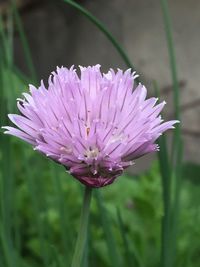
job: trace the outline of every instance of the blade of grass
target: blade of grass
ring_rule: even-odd
[[[4,252],[4,257],[6,262],[6,266],[22,266],[19,258],[14,248],[13,237],[13,233],[16,240],[15,244],[19,251],[20,248],[20,241],[19,230],[17,222],[17,210],[15,207],[15,201],[12,200],[15,198],[15,193],[16,189],[12,173],[13,173],[13,167],[11,155],[11,150],[10,138],[7,136],[1,135],[0,140],[1,138],[2,165],[3,167],[1,171],[2,177],[1,187],[2,187],[1,197],[2,199],[1,203],[1,207],[2,226],[0,230],[2,247]],[[15,98],[13,92],[15,85],[13,79],[13,21],[13,13],[10,8],[9,13],[7,20],[7,32],[4,31],[2,18],[0,16],[0,41],[1,53],[0,62],[1,90],[0,96],[1,115],[1,123],[4,125],[8,125],[7,115],[9,111],[13,112],[13,105]]]
[[[169,57],[170,63],[171,74],[173,83],[173,93],[174,97],[173,98],[174,102],[174,106],[176,119],[180,120],[180,108],[179,110],[180,103],[179,84],[177,76],[177,70],[175,52],[173,39],[172,32],[172,27],[168,4],[167,0],[160,0],[161,4],[163,17],[164,24],[166,37],[168,48]]]
[[[118,52],[119,54],[122,58],[127,66],[128,67],[133,69],[134,71],[134,67],[131,62],[125,51],[119,43],[114,37],[108,30],[104,24],[94,16],[87,10],[76,2],[75,2],[71,0],[62,0],[67,3],[76,9],[82,14],[96,26],[107,38],[113,45]],[[139,82],[139,80],[137,77],[136,81]]]
[[[0,42],[2,51],[1,52],[1,59],[2,63],[8,62],[6,63],[10,62],[9,45],[3,26],[4,25],[2,16],[1,15],[0,13]]]
[[[1,188],[0,186],[1,199],[0,204],[1,202],[1,210],[0,231],[0,242],[5,261],[7,263],[8,267],[12,267],[12,265],[14,261],[12,252],[12,248],[10,238],[10,214],[9,205],[7,210],[7,202],[9,199],[9,197],[5,195],[10,191],[8,187],[6,186],[10,183],[7,182],[11,180],[9,176],[10,172],[7,173],[7,169],[10,170],[9,161],[9,147],[7,147],[7,145],[8,139],[4,139],[7,138],[1,134],[0,136],[1,164],[2,168],[1,169]],[[3,92],[1,84],[2,78],[1,73],[1,66],[0,69],[0,86],[1,90],[0,99],[1,114],[5,115],[6,111],[5,103],[5,99],[3,96]],[[5,122],[5,118],[3,115],[3,122]]]
[[[102,225],[104,232],[109,255],[110,261],[112,264],[112,266],[118,267],[122,266],[121,262],[122,262],[117,251],[115,239],[112,231],[111,224],[108,213],[104,205],[103,200],[102,194],[99,191],[95,190],[95,196],[98,208],[102,223]]]
[[[66,209],[66,205],[63,193],[61,184],[59,168],[61,166],[57,166],[54,162],[50,162],[50,165],[53,187],[54,185],[57,202],[56,204],[59,212],[60,224],[61,234],[61,238],[64,251],[64,255],[65,263],[69,265],[70,265],[69,258],[70,260],[70,256],[69,254],[71,241],[72,239],[69,224],[68,226],[68,221]]]
[[[12,235],[12,231],[14,224],[13,216],[13,212],[15,208],[13,199],[15,194],[15,185],[13,173],[13,167],[10,163],[12,162],[12,149],[9,137],[1,134],[0,139],[1,161],[2,166],[1,171],[1,188],[1,215],[2,219],[1,234],[1,240],[3,244],[4,250],[5,259],[8,264],[12,266],[15,264],[16,267],[18,264],[17,256],[14,247]],[[5,68],[9,69],[12,65],[12,60],[10,54],[12,55],[12,48],[11,39],[8,38],[3,29],[3,21],[0,15],[0,46],[2,50],[0,61],[0,95],[1,119],[1,123],[5,125],[8,124],[7,113],[8,113],[8,95],[6,98],[6,93],[8,92],[8,88],[12,85],[12,78],[9,74],[6,80],[5,78],[4,71]]]
[[[13,112],[13,106],[15,105],[13,96],[13,92],[15,85],[13,79],[12,71],[13,65],[13,60],[11,56],[13,55],[13,44],[11,44],[12,40],[12,37],[10,36],[12,32],[12,25],[13,19],[8,25],[8,34],[6,34],[3,28],[3,21],[1,15],[0,18],[0,40],[1,44],[0,47],[2,47],[1,52],[1,56],[2,66],[1,70],[2,80],[2,87],[6,88],[5,89],[4,92],[7,103],[7,108],[9,112]],[[9,31],[9,27],[11,28]],[[11,14],[10,17],[11,19]]]
[[[170,242],[171,232],[171,173],[169,164],[168,155],[165,136],[161,136],[159,139],[158,143],[160,147],[160,152],[159,150],[158,156],[162,181],[162,185],[163,203],[164,214],[162,220],[162,224],[161,243],[161,266],[166,267],[171,266],[171,246]]]
[[[172,208],[172,218],[171,241],[171,266],[175,265],[174,264],[176,253],[176,243],[178,227],[178,219],[180,207],[180,200],[181,180],[181,176],[182,154],[182,146],[183,146],[181,138],[181,129],[180,125],[177,125],[174,133],[172,153],[173,173],[173,177],[175,178],[174,185],[174,194]],[[180,111],[180,100],[179,87],[177,75],[177,70],[175,52],[173,39],[172,32],[171,18],[170,17],[168,4],[167,0],[160,0],[161,4],[164,24],[168,49],[170,64],[171,73],[173,84],[173,95],[175,115],[176,119],[181,120]]]
[[[162,218],[161,227],[161,253],[160,257],[161,265],[163,267],[171,266],[171,246],[170,242],[171,234],[171,210],[172,200],[171,202],[172,195],[171,172],[171,168],[167,147],[166,138],[163,134],[158,140],[158,144],[160,148],[160,150],[157,155],[158,155],[159,164],[161,177],[162,181],[162,190],[163,206],[163,210],[164,214]],[[158,98],[160,96],[158,86],[156,81],[154,81],[154,84],[155,94]]]
[[[9,9],[8,12],[7,27],[8,31],[7,29],[8,33],[8,43],[7,41],[9,48],[8,47],[9,52],[9,60],[11,65],[13,65],[13,50],[14,52],[13,47],[13,13],[12,9]]]
[[[18,10],[16,6],[15,0],[12,0],[12,5],[14,17],[19,34],[22,44],[24,50],[24,54],[27,65],[28,68],[31,76],[31,80],[35,83],[37,82],[37,77],[33,62],[31,54],[30,49],[26,35],[24,29],[20,16]]]
[[[179,120],[181,119],[180,110],[180,91],[177,73],[176,59],[173,39],[172,32],[172,27],[171,20],[169,12],[168,1],[166,0],[160,0],[162,9],[163,18],[166,37],[168,49],[170,63],[170,67],[173,86],[173,97],[175,114],[175,118]],[[181,133],[181,129],[179,124],[175,127],[174,134],[173,144],[172,155],[172,162],[176,162],[179,155],[178,155],[180,143],[179,141]]]
[[[3,89],[7,96],[5,100],[5,103],[7,103],[7,108],[6,113],[4,113],[5,118],[5,122],[4,125],[8,124],[7,115],[8,112],[13,111],[13,107],[14,101],[12,101],[14,94],[15,84],[13,78],[13,74],[12,70],[13,66],[13,13],[11,9],[8,10],[7,23],[7,35],[4,31],[2,25],[2,19],[1,21],[1,25],[0,36],[2,36],[1,40],[2,39],[4,43],[4,49],[6,57],[5,57],[3,61],[5,67],[1,69],[1,74],[2,72],[4,82],[3,83]],[[9,230],[13,232],[12,242],[17,251],[20,251],[20,245],[21,241],[19,228],[18,221],[18,217],[17,208],[15,205],[16,201],[13,201],[15,199],[17,190],[16,185],[16,178],[15,180],[13,176],[13,183],[12,181],[13,186],[11,194],[12,194],[12,201],[11,207],[12,211],[12,223],[11,230]],[[13,169],[14,168],[10,166],[10,170],[14,173]],[[12,164],[12,158],[10,158],[10,160],[9,164]],[[11,150],[12,146],[10,144],[10,150]],[[14,263],[17,265],[17,262]]]
[[[10,251],[10,246],[8,244],[7,237],[5,237],[5,233],[4,228],[1,224],[0,222],[0,237],[1,251],[2,255],[1,259],[3,259],[3,255],[6,263],[6,266],[10,267],[14,266],[12,265],[13,263],[12,259],[10,255],[11,254]]]
[[[172,264],[174,264],[176,255],[177,243],[178,229],[179,231],[178,225],[179,227],[179,218],[181,206],[180,205],[180,199],[182,184],[182,167],[183,149],[182,140],[179,139],[179,144],[177,148],[177,153],[178,155],[174,173],[175,173],[175,178],[174,193],[174,197],[172,213],[172,241],[171,239],[172,247]]]
[[[32,206],[34,215],[34,219],[37,227],[38,236],[40,244],[41,257],[43,262],[43,264],[45,267],[49,266],[49,256],[46,249],[45,244],[45,226],[41,220],[40,216],[41,212],[40,207],[40,201],[37,189],[37,185],[39,188],[38,179],[36,183],[36,177],[34,176],[35,172],[33,172],[30,168],[31,165],[29,161],[29,157],[27,152],[25,148],[24,150],[24,164],[27,180],[27,184],[31,199]],[[37,161],[36,166],[38,163],[38,168],[39,166],[38,162]]]
[[[11,151],[10,142],[8,137],[1,134],[0,140],[1,160],[1,173],[2,177],[1,188],[2,186],[1,193],[1,208],[2,226],[0,230],[1,232],[1,240],[3,244],[5,255],[6,260],[9,265],[10,266],[14,266],[11,264],[14,264],[15,260],[13,249],[13,244],[11,235],[12,223],[12,210],[13,212],[12,206],[13,200],[12,202],[13,190],[13,173],[12,166],[10,166],[11,158]],[[2,95],[1,98],[2,100]]]

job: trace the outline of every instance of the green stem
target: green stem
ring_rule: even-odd
[[[166,267],[171,266],[171,253],[170,255],[171,249],[170,241],[171,235],[171,200],[172,192],[171,165],[169,159],[167,145],[166,141],[166,137],[167,136],[163,135],[158,139],[158,144],[160,148],[158,155],[160,169],[162,185],[162,189],[163,209],[164,213],[162,218],[161,233],[161,259],[160,257],[162,267]],[[160,98],[158,86],[156,81],[154,81],[155,95],[159,98]]]
[[[170,15],[169,11],[168,2],[167,0],[161,0],[161,5],[165,30],[166,37],[168,49],[170,64],[171,74],[173,85],[173,97],[174,103],[175,117],[178,121],[179,120],[181,119],[180,110],[180,95],[179,90],[180,90],[178,81],[177,68],[174,44],[172,32],[172,27]],[[177,157],[179,156],[178,153],[179,147],[178,149],[181,132],[181,129],[180,124],[177,124],[174,131],[173,147],[172,152],[172,164],[174,160],[176,165]]]
[[[89,215],[89,210],[92,192],[92,188],[86,186],[85,189],[83,203],[81,214],[79,231],[75,249],[72,261],[71,267],[80,267],[81,265],[84,253],[84,250],[86,242],[87,236],[87,231]]]
[[[161,265],[162,267],[166,267],[171,266],[171,258],[170,254],[171,250],[170,239],[171,235],[170,222],[171,216],[170,218],[171,204],[171,171],[169,162],[167,149],[166,140],[165,136],[161,136],[159,140],[159,144],[161,149],[159,153],[158,154],[159,159],[160,169],[162,180],[162,191],[163,203],[164,215],[162,219],[162,223],[161,244]]]
[[[87,10],[76,2],[75,2],[71,0],[64,0],[64,1],[75,8],[85,16],[101,31],[108,39],[113,45],[118,52],[119,54],[122,58],[127,66],[128,67],[134,70],[134,67],[125,51],[119,43],[110,32],[109,32],[104,24],[94,16]],[[136,78],[136,81],[139,82],[139,80],[140,79]]]
[[[174,180],[173,185],[174,183],[174,191],[170,193],[170,197],[174,199],[171,206],[172,208],[170,212],[168,209],[167,213],[171,212],[168,217],[169,217],[170,222],[168,222],[167,225],[170,223],[170,229],[164,229],[167,233],[168,237],[167,240],[167,244],[168,248],[164,248],[165,252],[170,249],[166,255],[165,253],[164,264],[161,266],[174,266],[175,259],[176,253],[178,225],[180,206],[181,177],[182,154],[182,147],[181,128],[179,124],[175,128],[173,139],[172,158],[171,163],[173,164],[172,169]],[[176,61],[174,45],[172,33],[172,28],[171,21],[168,4],[168,0],[160,0],[162,9],[164,25],[165,25],[165,30],[169,56],[170,61],[171,73],[173,84],[173,94],[175,115],[176,119],[181,120],[180,107],[180,98],[178,81]],[[165,224],[163,227],[166,228]],[[170,263],[168,262],[170,258]]]

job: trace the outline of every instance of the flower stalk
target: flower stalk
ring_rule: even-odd
[[[80,267],[83,259],[84,251],[86,243],[87,237],[88,221],[89,217],[90,201],[91,203],[92,188],[87,186],[85,188],[83,203],[80,220],[80,225],[77,239],[74,253],[72,261],[71,267]]]

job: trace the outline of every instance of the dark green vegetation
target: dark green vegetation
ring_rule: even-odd
[[[71,177],[65,173],[64,169],[38,154],[25,144],[14,138],[10,138],[6,136],[4,140],[11,141],[9,155],[5,156],[9,151],[1,151],[1,161],[5,174],[1,173],[1,190],[0,251],[1,255],[0,266],[31,266],[64,266],[70,266],[76,239],[82,200],[82,186]],[[161,188],[161,179],[157,163],[154,163],[150,171],[138,177],[124,176],[119,178],[114,184],[103,189],[94,191],[91,209],[88,246],[84,266],[143,266],[148,267],[159,266],[161,240],[160,236],[163,211]],[[200,185],[197,179],[200,173],[198,167],[195,173],[193,166],[185,166],[186,170],[182,188],[178,237],[178,248],[175,266],[185,266],[198,267],[200,261],[199,257],[200,243],[199,238],[200,234],[199,201]],[[100,197],[95,193],[101,193]]]
[[[200,166],[190,163],[183,164],[181,158],[182,151],[181,130],[179,126],[174,135],[174,143],[172,155],[168,153],[165,138],[159,140],[161,147],[158,162],[154,162],[149,171],[136,177],[125,175],[121,177],[112,185],[99,190],[94,190],[91,209],[88,240],[84,258],[83,267],[91,266],[100,267],[124,266],[143,267],[200,267],[200,207],[199,203],[200,187]],[[1,129],[0,141],[0,267],[59,267],[70,266],[76,240],[82,199],[83,186],[66,173],[63,167],[57,165],[33,150],[30,146],[13,137],[3,135]],[[16,113],[16,98],[26,91],[28,82],[37,83],[36,77],[27,41],[19,15],[13,4],[8,17],[7,31],[4,27],[0,17],[0,125],[8,125],[7,113]],[[176,112],[176,117],[180,119],[176,64],[168,9],[166,1],[161,0],[168,44],[174,89],[174,108]],[[17,29],[21,39],[25,57],[30,74],[28,78],[23,75],[13,62],[13,22]],[[118,50],[129,67],[130,62],[123,50],[116,41],[98,20],[91,19],[91,15],[86,11],[85,15],[102,30]],[[76,6],[82,13],[85,11]],[[65,1],[73,5],[73,1]]]

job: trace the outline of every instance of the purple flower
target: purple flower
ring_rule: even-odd
[[[30,94],[23,93],[24,99],[18,99],[17,105],[22,115],[10,114],[8,115],[10,119],[18,128],[6,126],[6,133],[16,136],[30,143],[34,148],[60,164],[64,165],[69,172],[82,183],[92,187],[101,187],[110,184],[122,173],[124,169],[133,164],[134,160],[148,153],[158,150],[158,145],[154,142],[163,132],[173,127],[177,121],[172,121],[164,122],[159,115],[165,104],[165,102],[156,105],[158,99],[153,97],[146,100],[147,90],[142,84],[135,85],[134,80],[138,76],[129,69],[126,71],[118,70],[115,72],[111,69],[105,74],[100,72],[100,64],[92,67],[80,67],[80,79],[73,67],[69,69],[62,67],[53,72],[48,81],[47,89],[42,81],[38,89],[30,84]]]

